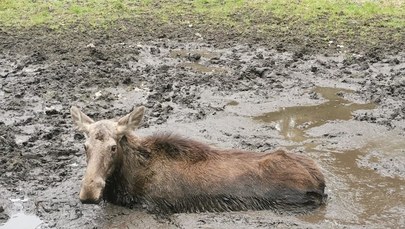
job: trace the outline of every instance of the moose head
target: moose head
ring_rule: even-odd
[[[95,121],[85,114],[78,108],[74,106],[70,110],[74,124],[79,131],[83,132],[86,138],[84,146],[86,155],[87,165],[86,171],[82,182],[79,197],[82,203],[99,203],[102,199],[106,181],[120,163],[122,159],[122,150],[119,144],[120,139],[126,134],[131,132],[138,127],[143,117],[145,108],[143,106],[136,108],[134,108],[132,112],[116,120],[109,119],[105,120]]]

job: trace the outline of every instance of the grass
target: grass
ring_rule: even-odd
[[[130,18],[133,13],[137,13],[137,8],[131,1],[119,0],[47,0],[43,1],[35,0],[0,0],[0,24],[4,27],[11,27],[24,28],[36,26],[46,26],[52,28],[61,28],[68,26],[81,24],[85,25],[104,26],[120,19]]]
[[[4,28],[29,28],[39,26],[60,29],[78,26],[85,28],[90,26],[104,28],[111,26],[116,26],[116,22],[123,20],[144,20],[148,22],[178,26],[208,26],[231,30],[246,34],[254,32],[263,34],[263,36],[276,33],[294,33],[295,30],[300,33],[311,36],[320,36],[327,40],[332,37],[341,36],[351,37],[360,36],[366,38],[370,36],[377,36],[376,32],[384,28],[390,30],[404,32],[405,24],[405,0],[399,0],[253,0],[160,0],[61,0],[0,0],[0,26]],[[397,34],[398,39],[402,39],[402,36]]]
[[[188,16],[190,21],[196,20],[197,16],[204,17],[204,22],[209,23],[241,24],[245,25],[257,21],[255,17],[260,16],[271,15],[280,18],[300,20],[316,24],[320,18],[322,22],[346,24],[353,20],[367,20],[375,18],[388,18],[381,23],[387,26],[401,27],[405,25],[405,1],[401,0],[299,0],[292,1],[278,0],[210,0],[174,1],[140,0],[136,1],[124,0],[46,0],[42,1],[36,0],[0,0],[0,25],[9,27],[27,27],[40,25],[51,26],[64,26],[69,24],[88,23],[96,25],[109,24],[120,19],[126,19],[146,14],[155,16],[163,21],[167,21]],[[250,11],[250,15],[242,14]]]

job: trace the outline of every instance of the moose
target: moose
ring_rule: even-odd
[[[291,153],[281,149],[266,153],[258,153],[232,149],[228,150],[218,149],[203,143],[173,134],[163,133],[142,137],[135,135],[134,131],[142,121],[145,109],[142,105],[128,114],[116,120],[111,119],[95,121],[84,113],[77,107],[73,106],[71,112],[74,124],[78,130],[84,133],[86,140],[84,145],[87,161],[87,167],[81,185],[79,196],[81,202],[97,204],[103,199],[114,204],[130,207],[142,205],[151,211],[167,213],[217,211],[231,211],[276,209],[284,207],[308,207],[315,208],[325,203],[326,198],[324,177],[319,168],[311,159],[302,155]]]

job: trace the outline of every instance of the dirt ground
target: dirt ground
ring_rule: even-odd
[[[168,35],[142,36],[138,32],[112,33],[77,31],[69,33],[59,33],[41,29],[22,32],[0,30],[0,228],[22,228],[22,221],[27,228],[154,228],[343,228],[396,228],[405,225],[405,68],[405,53],[402,47],[392,47],[388,50],[377,47],[367,47],[355,52],[332,42],[318,45],[329,49],[316,52],[317,46],[306,47],[287,39],[274,43],[258,42],[254,39],[224,41],[224,36],[206,38],[203,32],[182,37],[179,32],[172,32]],[[247,149],[261,153],[281,146],[312,157],[322,168],[327,180],[327,192],[330,198],[326,206],[304,215],[266,211],[179,214],[163,217],[150,214],[143,209],[127,209],[104,202],[99,205],[82,205],[78,198],[80,182],[86,166],[83,146],[83,135],[73,129],[69,108],[75,104],[94,119],[112,118],[126,114],[135,106],[141,104],[147,107],[145,120],[138,132],[143,135],[159,132],[172,132],[208,143],[218,147]]]

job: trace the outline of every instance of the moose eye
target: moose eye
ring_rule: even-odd
[[[85,151],[89,150],[88,149],[87,145],[84,145],[84,146]]]
[[[111,145],[111,150],[112,152],[116,152],[117,148],[116,144],[115,146],[114,144],[112,147]]]

